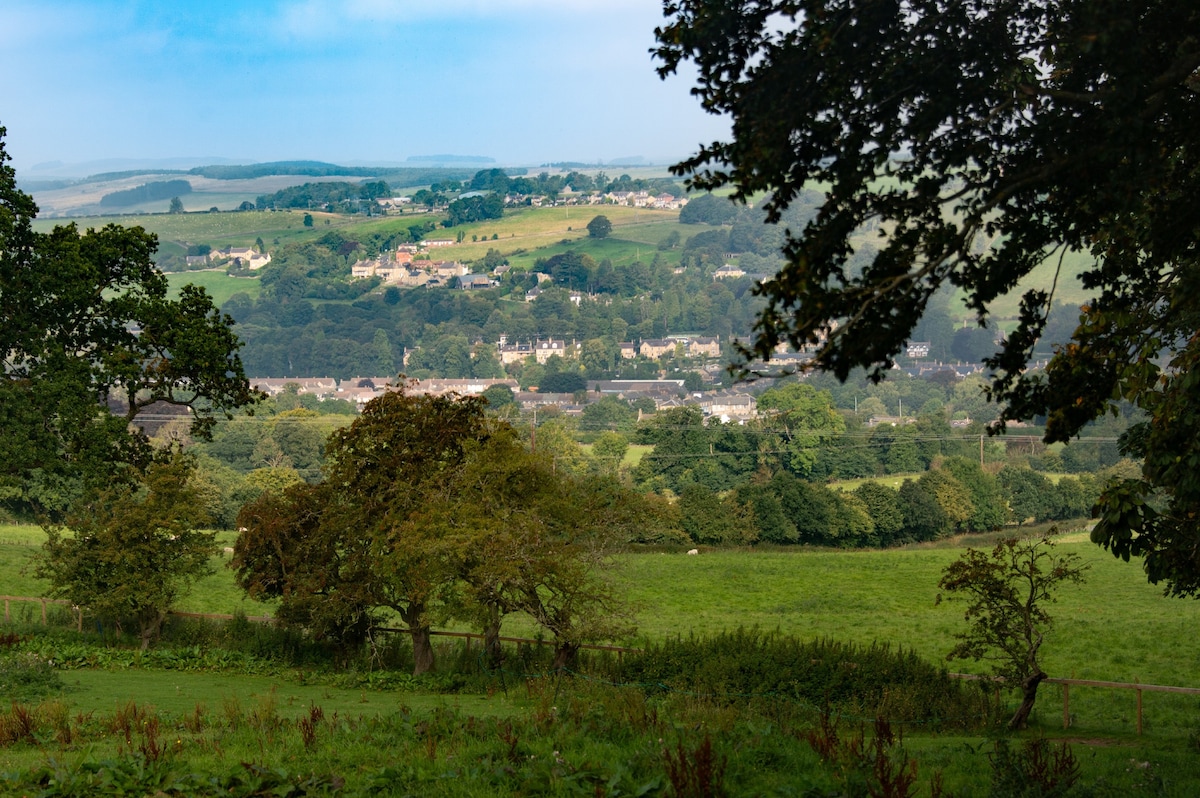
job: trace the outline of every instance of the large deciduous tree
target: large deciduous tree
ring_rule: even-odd
[[[817,460],[820,449],[833,443],[845,430],[845,421],[834,407],[831,395],[826,391],[820,391],[805,383],[791,383],[767,389],[758,398],[757,407],[764,429],[779,437],[779,446],[785,453],[789,470],[801,476],[809,476]]]
[[[940,286],[947,284],[961,291],[982,325],[996,299],[1022,289],[1018,324],[987,362],[993,371],[990,397],[1006,403],[1000,421],[1046,416],[1048,441],[1064,441],[1124,398],[1148,413],[1124,438],[1127,452],[1145,458],[1142,476],[1107,490],[1093,538],[1119,556],[1144,555],[1148,577],[1179,596],[1200,593],[1200,470],[1200,392],[1195,389],[1200,348],[1200,246],[1200,6],[1190,0],[1040,2],[1015,0],[664,0],[667,23],[656,31],[662,76],[691,60],[700,73],[694,92],[707,110],[732,118],[732,139],[712,143],[674,168],[699,189],[732,186],[735,200],[770,192],[763,206],[775,222],[808,185],[821,184],[826,194],[816,216],[787,234],[784,268],[757,289],[765,299],[747,355],[766,358],[780,341],[817,347],[813,363],[844,378],[858,366],[882,378]],[[1026,279],[1040,263],[1058,264],[1072,251],[1091,257],[1079,278],[1092,298],[1081,307],[1073,334],[1042,371],[1025,369],[1052,307],[1058,274],[1034,286]],[[875,252],[866,262],[855,262],[869,231]]]
[[[0,497],[29,510],[62,513],[83,483],[107,481],[118,475],[120,463],[144,468],[152,458],[148,438],[131,426],[145,408],[160,401],[188,407],[192,413],[194,435],[206,436],[217,417],[256,400],[243,373],[232,319],[219,313],[203,289],[186,285],[177,298],[169,298],[167,280],[152,264],[157,239],[140,228],[111,225],[81,233],[72,223],[41,234],[31,228],[38,209],[32,199],[17,188],[3,143],[4,128],[0,126]]]
[[[612,223],[606,216],[598,215],[591,220],[586,226],[590,237],[599,239],[606,238],[612,233]]]
[[[240,584],[255,598],[280,598],[279,618],[321,637],[350,646],[366,638],[385,609],[397,614],[412,637],[416,674],[433,667],[431,628],[436,621],[457,616],[481,624],[491,657],[499,658],[499,625],[506,614],[523,610],[555,636],[560,664],[569,664],[582,641],[621,632],[626,614],[603,576],[613,545],[632,523],[651,523],[639,500],[610,479],[575,479],[541,453],[528,452],[511,426],[486,414],[487,401],[479,397],[418,396],[395,390],[373,400],[350,426],[333,433],[327,448],[326,480],[317,485],[295,485],[281,495],[268,493],[243,509],[233,562]]]
[[[49,596],[67,599],[84,610],[118,623],[130,617],[137,621],[143,650],[157,637],[164,617],[179,596],[197,579],[211,571],[209,560],[217,551],[214,533],[201,530],[209,521],[193,477],[193,464],[181,455],[152,464],[136,482],[120,482],[107,489],[88,494],[67,516],[65,527],[48,526],[48,540],[37,561],[36,574],[50,581]]]

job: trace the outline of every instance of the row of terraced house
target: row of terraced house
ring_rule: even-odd
[[[743,422],[757,417],[756,400],[750,393],[734,389],[689,394],[684,388],[684,380],[597,380],[588,382],[586,396],[520,390],[516,379],[427,379],[407,381],[404,386],[407,393],[422,395],[479,395],[492,386],[504,386],[513,391],[515,401],[526,411],[550,406],[569,416],[581,414],[587,403],[608,395],[631,401],[640,398],[648,398],[654,401],[656,409],[664,410],[685,405],[697,405],[705,415],[730,423]],[[357,377],[341,381],[330,378],[261,378],[251,380],[253,387],[273,397],[291,389],[301,394],[311,394],[320,399],[340,399],[353,402],[360,409],[369,401],[389,390],[396,390],[396,377]]]

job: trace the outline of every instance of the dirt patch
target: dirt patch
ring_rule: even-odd
[[[1074,745],[1081,745],[1093,747],[1109,747],[1128,746],[1132,744],[1108,738],[1083,738],[1079,737],[1073,738],[1055,738],[1055,742],[1059,742]]]

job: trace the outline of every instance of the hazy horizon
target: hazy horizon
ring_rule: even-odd
[[[654,27],[663,22],[659,0],[414,0],[277,0],[253,4],[185,0],[165,6],[133,0],[14,0],[0,32],[0,68],[21,79],[0,84],[0,124],[7,127],[6,148],[23,180],[59,176],[82,164],[169,161],[199,164],[313,160],[349,165],[407,165],[408,158],[444,154],[490,157],[499,165],[532,165],[561,161],[606,163],[639,157],[657,165],[676,161],[728,132],[728,122],[704,113],[692,96],[690,76],[659,80],[651,54]]]

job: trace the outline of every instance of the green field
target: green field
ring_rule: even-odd
[[[622,555],[616,576],[638,608],[638,637],[630,645],[675,635],[705,634],[745,627],[778,630],[806,639],[824,637],[859,643],[884,642],[909,647],[931,660],[939,660],[952,645],[952,635],[961,628],[960,609],[951,603],[936,604],[938,575],[960,550],[948,544],[943,548],[914,547],[883,551],[751,550],[706,550],[697,558],[678,552]],[[1147,583],[1137,563],[1125,564],[1087,541],[1084,532],[1065,536],[1063,548],[1078,553],[1090,568],[1084,585],[1064,588],[1054,612],[1058,620],[1043,649],[1048,671],[1055,676],[1200,687],[1200,639],[1189,632],[1200,623],[1200,603],[1164,599],[1159,589]],[[44,536],[38,527],[0,527],[0,595],[40,596],[46,587],[28,573],[28,563]],[[216,573],[199,584],[178,608],[191,612],[269,614],[271,607],[245,600],[235,586],[224,555],[213,560]],[[231,533],[222,533],[222,545],[231,545]],[[513,631],[529,629],[514,618]],[[955,667],[978,671],[970,662]]]
[[[166,275],[170,289],[170,296],[177,297],[181,287],[188,284],[193,284],[204,288],[213,299],[216,306],[220,308],[234,293],[246,293],[252,298],[258,297],[261,292],[261,284],[257,278],[232,277],[219,270],[170,273]]]
[[[443,676],[422,683],[400,674],[375,682],[369,673],[338,675],[285,670],[273,673],[137,666],[138,655],[113,652],[117,659],[107,668],[62,671],[62,697],[39,711],[46,717],[76,717],[74,734],[93,741],[84,746],[0,746],[0,772],[29,772],[46,761],[83,762],[121,760],[121,736],[110,733],[131,699],[163,719],[179,765],[207,773],[227,772],[240,761],[254,761],[296,773],[342,773],[349,794],[524,795],[540,779],[542,794],[573,795],[572,778],[588,772],[622,790],[594,794],[630,794],[637,785],[620,780],[662,770],[662,749],[677,740],[694,746],[709,731],[728,761],[727,785],[746,785],[751,794],[774,794],[800,771],[815,779],[834,778],[793,734],[765,734],[773,722],[738,709],[713,707],[702,697],[671,693],[652,709],[640,687],[581,680],[568,685],[501,672],[470,689],[446,690]],[[962,542],[884,551],[746,550],[634,553],[621,556],[616,577],[639,610],[640,632],[628,645],[751,627],[793,635],[908,648],[929,661],[940,662],[962,624],[960,604],[936,603],[938,575],[961,550]],[[1053,611],[1058,621],[1043,646],[1044,664],[1052,676],[1200,687],[1199,604],[1165,599],[1134,564],[1124,564],[1072,532],[1059,545],[1080,555],[1089,567],[1086,583],[1063,589]],[[1072,728],[1062,731],[1062,688],[1045,684],[1033,720],[1035,733],[1072,740],[1087,784],[1108,783],[1106,795],[1138,793],[1184,796],[1199,788],[1192,762],[1198,697],[1146,692],[1142,698],[1145,736],[1135,736],[1137,702],[1132,691],[1079,687],[1071,689]],[[907,730],[904,746],[920,763],[919,795],[930,795],[929,778],[936,770],[959,795],[982,794],[992,742],[982,736]],[[0,594],[37,595],[44,587],[23,570],[44,534],[36,527],[0,526]],[[243,602],[223,567],[182,602],[182,609],[207,612],[269,612],[269,607]],[[324,713],[318,746],[303,744],[299,727],[315,706]],[[395,792],[369,786],[398,766],[408,787]],[[442,638],[439,660],[452,669],[462,645]],[[519,737],[522,757],[493,772],[487,762],[501,761]],[[22,605],[21,619],[36,626],[36,605]],[[545,759],[562,764],[557,774],[543,772]],[[661,777],[649,795],[670,795]],[[980,672],[974,663],[954,663],[951,669]],[[530,633],[515,618],[507,633]],[[55,633],[69,647],[73,632]]]

